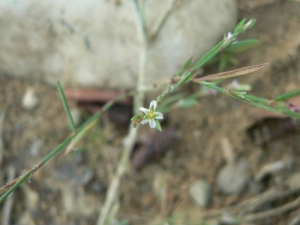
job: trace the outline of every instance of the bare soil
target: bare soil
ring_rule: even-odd
[[[207,219],[208,224],[215,224],[222,214],[218,211],[240,203],[272,188],[284,189],[286,180],[293,175],[300,172],[300,129],[287,121],[287,130],[280,125],[286,121],[280,117],[236,100],[227,96],[219,94],[215,96],[203,97],[196,106],[186,109],[178,109],[169,113],[163,129],[172,128],[178,132],[180,139],[155,161],[146,165],[139,171],[135,171],[131,165],[122,181],[120,193],[120,210],[117,215],[118,220],[127,220],[131,224],[162,224],[164,218],[176,218],[177,222],[168,224],[200,224],[205,215],[216,213]],[[119,129],[105,117],[97,129],[78,146],[78,150],[65,157],[61,153],[34,174],[30,181],[15,191],[11,216],[11,224],[94,224],[105,198],[106,191],[122,150],[122,138],[126,133],[126,127]],[[0,177],[1,187],[8,181],[8,173],[14,168],[16,177],[22,174],[36,164],[48,153],[67,137],[70,132],[64,110],[57,89],[37,80],[13,79],[1,74],[0,79],[0,111],[5,113],[2,138],[4,149]],[[239,0],[239,19],[248,18],[256,18],[257,24],[239,39],[257,38],[262,42],[259,46],[240,55],[239,66],[248,66],[268,62],[268,66],[260,72],[240,78],[238,82],[251,84],[253,88],[251,94],[271,99],[282,93],[299,89],[300,83],[300,2],[281,1]],[[221,142],[223,138],[228,139],[236,158],[245,159],[249,166],[249,182],[241,194],[227,195],[221,192],[217,183],[217,176],[226,163]],[[212,185],[212,201],[207,209],[201,209],[189,197],[189,187],[196,179],[204,179]],[[264,165],[287,159],[293,159],[290,167],[284,169],[278,173],[270,175],[262,182],[259,191],[254,190],[252,181]],[[245,222],[242,224],[275,224],[286,225],[300,213],[299,207],[253,222]],[[38,97],[38,105],[32,110],[22,109],[21,100],[28,87],[34,88]],[[297,193],[270,203],[256,213],[282,206],[296,199]],[[193,84],[183,89],[189,93],[199,88]],[[4,217],[6,205],[2,204],[0,214],[0,219]],[[143,128],[141,133],[146,133],[150,129]],[[70,101],[71,107],[75,108],[75,103]],[[271,135],[264,131],[272,129]],[[84,119],[89,116],[83,113]]]

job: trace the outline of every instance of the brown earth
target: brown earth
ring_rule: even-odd
[[[224,138],[228,140],[236,157],[245,160],[249,166],[249,181],[253,180],[263,166],[267,164],[292,158],[290,166],[269,176],[261,182],[259,192],[264,192],[272,188],[285,189],[287,179],[300,171],[300,136],[299,127],[293,127],[294,123],[224,95],[202,97],[197,105],[187,109],[177,109],[168,114],[168,118],[162,129],[174,128],[181,138],[161,157],[138,172],[131,167],[122,181],[120,197],[120,210],[116,217],[121,221],[127,220],[132,224],[163,224],[165,218],[175,218],[177,222],[171,222],[167,224],[200,224],[205,215],[207,224],[216,224],[222,210],[256,196],[258,192],[253,189],[253,182],[249,182],[241,194],[225,195],[220,191],[217,181],[217,176],[226,163],[222,142]],[[15,191],[11,216],[11,224],[94,224],[104,200],[107,187],[120,155],[122,138],[126,132],[126,128],[119,129],[106,119],[78,146],[78,150],[65,157],[61,154],[48,162],[43,168],[37,171],[30,181]],[[57,89],[39,81],[13,79],[1,74],[0,79],[0,112],[5,113],[2,138],[4,149],[2,156],[0,179],[1,187],[7,182],[9,171],[15,171],[15,177],[20,175],[40,161],[48,153],[67,137],[70,132],[68,127],[67,120]],[[300,88],[300,3],[289,1],[262,1],[258,0],[239,1],[240,18],[254,18],[258,21],[251,30],[239,37],[239,39],[257,38],[262,43],[253,49],[240,54],[239,67],[269,62],[268,66],[255,74],[239,78],[239,82],[251,84],[253,88],[250,94],[270,99],[280,94]],[[212,185],[212,201],[207,209],[200,209],[189,197],[189,187],[196,179],[204,179]],[[240,224],[287,224],[299,214],[299,205],[290,210],[253,222],[244,222]],[[38,104],[33,110],[22,109],[21,100],[25,92],[30,86],[37,92]],[[296,199],[299,193],[294,193],[285,198],[277,199],[257,211],[262,212],[282,206]],[[197,85],[189,85],[182,90],[189,92],[199,89]],[[6,204],[1,206],[0,219],[4,218]],[[150,128],[142,127],[142,133],[148,132]],[[271,135],[266,134],[267,129],[272,129]],[[254,140],[250,137],[249,132],[256,136]],[[282,128],[282,124],[286,124],[287,128]],[[74,109],[76,104],[70,102]],[[206,68],[211,72],[213,68]],[[82,115],[87,118],[87,114]]]

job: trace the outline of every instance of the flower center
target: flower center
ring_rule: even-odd
[[[149,109],[151,110],[147,113],[147,116],[146,114],[147,119],[154,119],[156,117],[155,112],[153,109]]]

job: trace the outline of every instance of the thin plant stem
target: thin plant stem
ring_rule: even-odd
[[[215,90],[222,93],[226,94],[239,100],[255,106],[259,108],[277,113],[282,113],[297,119],[300,120],[300,114],[295,112],[293,112],[271,100],[266,99],[239,92],[231,90],[227,90],[216,85],[212,83],[204,82],[198,82],[201,84],[207,87]]]
[[[50,159],[68,144],[72,139],[75,134],[76,133],[73,133],[67,138],[52,151],[39,163],[37,164],[28,171],[25,174],[11,182],[4,186],[0,188],[0,193],[1,195],[3,191],[7,191],[0,197],[0,204],[18,187],[23,183],[35,172],[39,169]]]
[[[2,217],[2,225],[7,225],[11,224],[11,223],[10,219],[13,214],[11,213],[12,211],[13,206],[14,202],[14,196],[13,194],[8,197],[6,202],[4,203]],[[13,165],[10,165],[8,168],[8,180],[12,180],[15,177],[16,169]]]
[[[64,109],[66,110],[69,121],[72,131],[75,131],[76,129],[76,127],[71,113],[70,110],[68,103],[68,102],[65,95],[62,87],[59,81],[57,81],[57,86],[63,103]]]
[[[132,125],[129,129],[129,133],[124,142],[124,149],[122,153],[120,161],[118,163],[116,171],[109,185],[105,200],[103,207],[101,209],[100,214],[97,221],[97,225],[104,225],[111,216],[112,210],[114,204],[116,203],[120,185],[120,182],[125,172],[127,165],[129,161],[132,149],[136,140],[139,128],[133,128]],[[148,40],[146,29],[145,20],[142,18],[145,18],[145,15],[143,15],[137,0],[133,0],[133,3],[136,10],[137,18],[138,25],[141,42],[140,52],[139,69],[137,87],[137,92],[134,98],[134,113],[137,114],[139,106],[143,105],[144,100],[145,90],[143,89],[145,74],[147,58]]]
[[[23,183],[29,178],[39,169],[52,158],[60,151],[66,147],[72,140],[75,136],[75,139],[78,134],[80,134],[80,131],[84,130],[86,131],[92,128],[91,124],[93,124],[100,119],[103,112],[109,109],[116,102],[120,101],[129,96],[132,95],[132,91],[128,93],[123,95],[121,95],[107,102],[99,112],[94,115],[77,129],[76,131],[71,134],[61,143],[48,154],[44,159],[29,170],[23,175],[15,179],[4,186],[0,188],[0,204],[18,187]]]

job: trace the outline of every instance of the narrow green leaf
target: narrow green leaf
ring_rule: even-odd
[[[64,108],[66,110],[69,121],[72,131],[75,131],[76,129],[76,127],[72,116],[69,108],[68,103],[66,98],[62,87],[59,81],[57,81],[57,85],[60,95],[61,96]]]
[[[156,124],[156,128],[161,132],[162,130],[161,126],[158,120],[155,120]]]
[[[249,100],[265,104],[269,104],[270,102],[270,100],[263,98],[251,95],[245,94],[245,96],[244,94],[245,98],[249,99]]]
[[[247,19],[244,19],[240,21],[237,25],[234,30],[234,33],[236,33],[240,31],[240,29],[244,24],[246,20]]]
[[[73,137],[73,135],[71,135],[67,138],[53,150],[38,164],[39,166],[40,167],[45,164],[45,163],[62,149],[70,142]],[[0,204],[18,187],[28,179],[32,174],[33,173],[28,172],[19,179],[13,186],[0,197]]]
[[[293,112],[286,108],[276,105],[269,106],[268,104],[272,103],[271,102],[270,100],[254,96],[251,95],[238,93],[234,91],[230,90],[225,90],[225,89],[215,85],[215,84],[202,81],[200,84],[204,85],[204,86],[215,90],[219,92],[224,93],[233,97],[239,100],[255,106],[259,108],[277,113],[281,113],[290,116],[299,120],[300,120],[300,114],[295,112]]]
[[[179,94],[175,94],[165,99],[162,103],[162,104],[158,106],[158,111],[162,108],[163,108],[179,100],[180,99],[184,98],[184,95],[181,93],[177,93]]]
[[[196,62],[193,68],[195,69],[199,69],[201,67],[206,63],[212,59],[212,58],[216,56],[222,46],[224,42],[223,40],[217,44],[213,49],[208,52],[200,59]]]
[[[196,99],[191,98],[187,98],[185,99],[179,100],[177,104],[179,108],[185,108],[193,106],[199,103],[198,102]]]
[[[245,40],[232,43],[225,51],[227,52],[231,52],[238,53],[245,51],[258,45],[259,44],[259,40],[255,39],[248,39],[250,40]]]
[[[185,75],[187,76],[185,76],[172,88],[171,92],[172,92],[180,86],[191,78],[191,72],[189,72]]]
[[[277,101],[283,101],[294,97],[300,95],[300,89],[297,90],[289,92],[286,93],[278,96],[273,100]]]
[[[180,76],[181,76],[184,72],[190,65],[192,62],[192,57],[188,59],[184,64],[180,71],[175,75]]]
[[[224,71],[228,63],[228,59],[230,59],[226,56],[224,56],[220,59],[218,71],[220,72]]]

